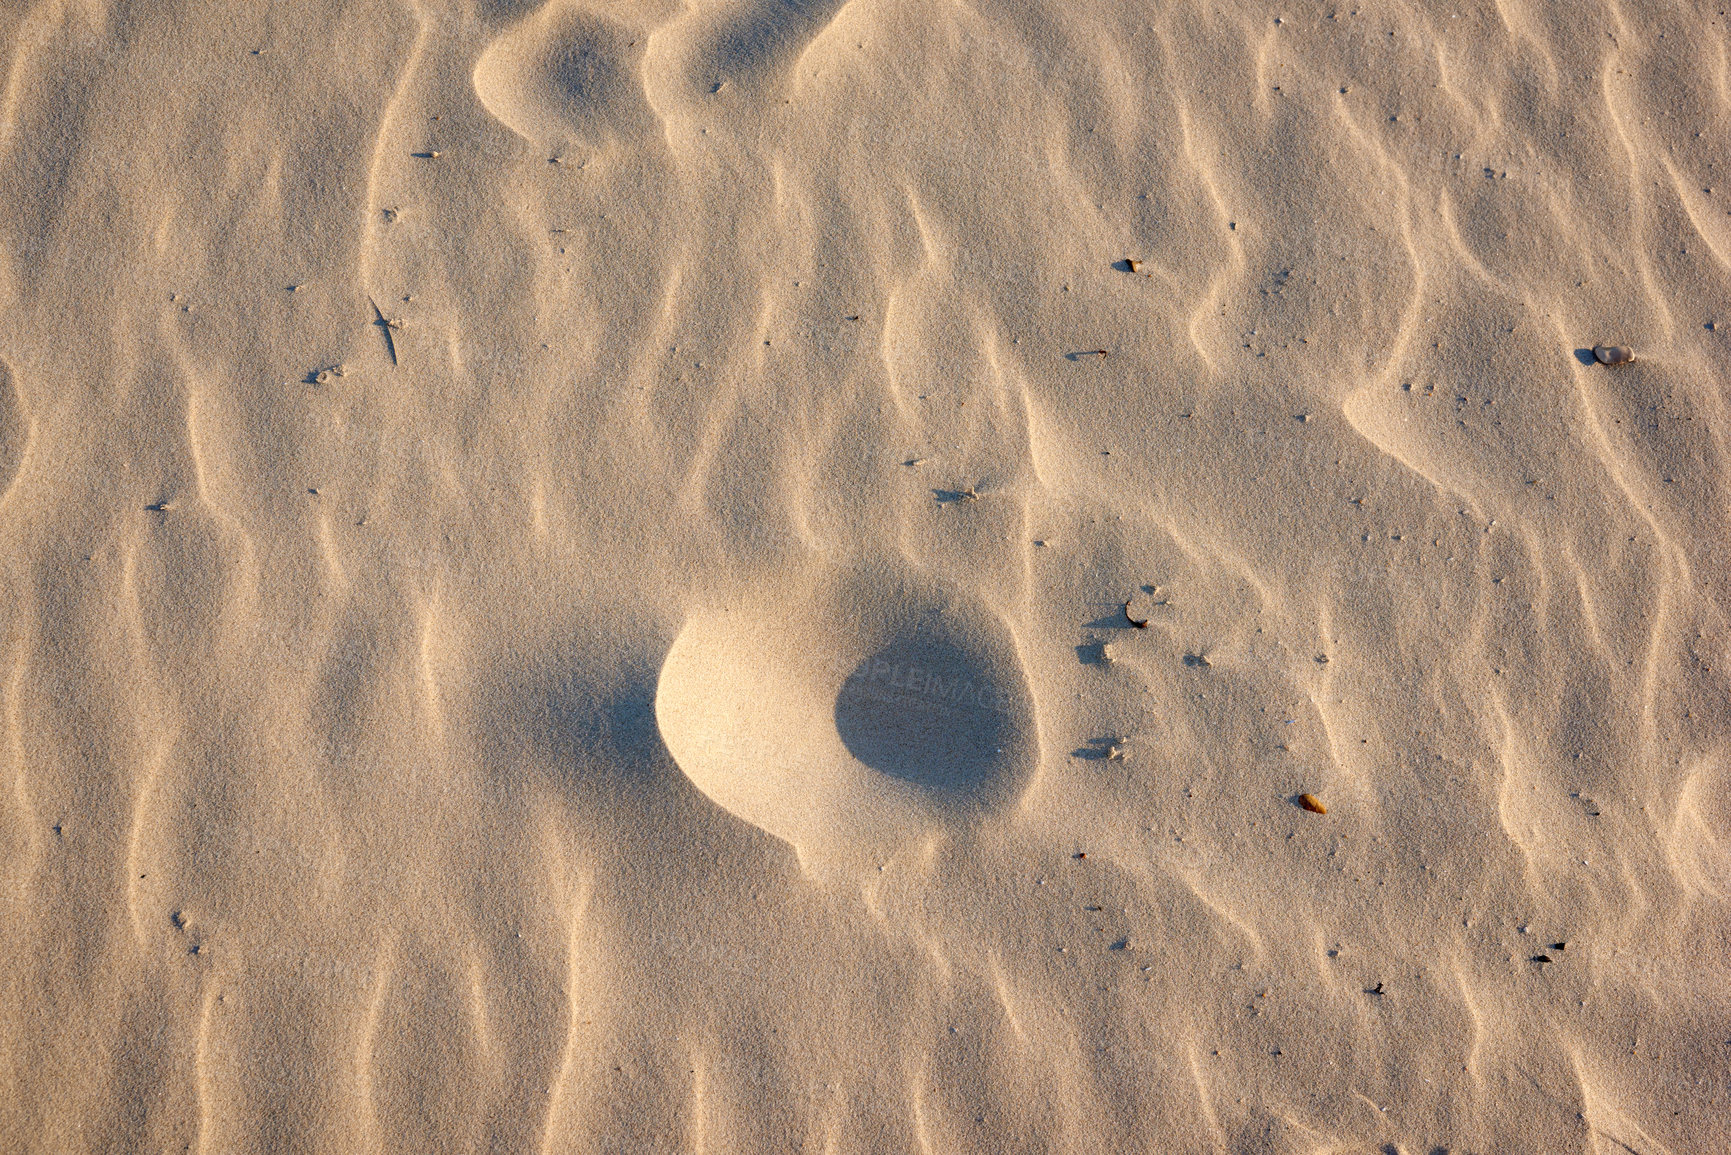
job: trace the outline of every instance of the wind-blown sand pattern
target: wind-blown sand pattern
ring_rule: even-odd
[[[1731,32],[1710,4],[1405,0],[1364,3],[432,0],[264,5],[41,0],[0,13],[0,895],[0,1150],[17,1151],[1637,1152],[1731,1152],[1730,472]]]

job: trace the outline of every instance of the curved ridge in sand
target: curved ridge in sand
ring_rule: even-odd
[[[761,98],[788,78],[810,48],[849,6],[849,0],[758,0],[721,6],[719,11],[698,11],[681,18],[655,37],[659,44],[648,67],[650,81],[668,107],[682,106],[694,98],[722,94]]]
[[[8,494],[21,468],[29,438],[30,426],[10,367],[4,360],[0,360],[0,501]]]

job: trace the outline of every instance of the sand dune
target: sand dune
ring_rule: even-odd
[[[43,0],[0,14],[0,592],[1,1148],[9,1151],[1662,1152],[1731,1151],[1731,783],[1727,576],[1731,33],[1716,7],[1491,0],[1308,4],[501,0],[150,6]]]

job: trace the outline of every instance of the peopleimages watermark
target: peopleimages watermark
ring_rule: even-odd
[[[1012,710],[1013,696],[985,682],[974,682],[960,673],[945,674],[934,668],[880,658],[867,658],[851,671],[842,690],[843,695],[868,697],[874,701],[912,706],[916,708],[956,713],[961,709],[985,709],[1003,713]]]

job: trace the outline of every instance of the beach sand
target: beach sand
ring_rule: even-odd
[[[0,18],[0,1149],[17,1152],[849,1152],[1690,1153],[1731,1151],[1731,411],[1731,32],[1716,6],[1685,2],[909,0],[19,2]]]

